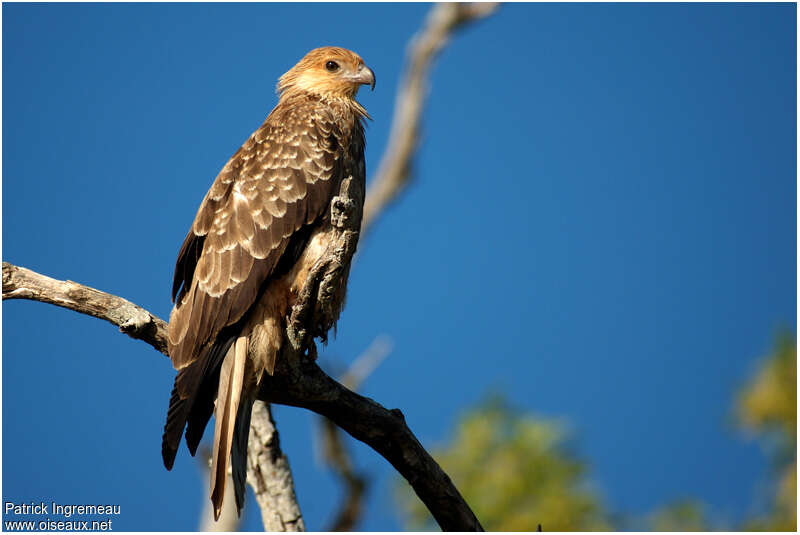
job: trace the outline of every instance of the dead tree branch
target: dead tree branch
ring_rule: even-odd
[[[167,323],[140,307],[122,298],[70,281],[60,281],[3,261],[2,272],[3,281],[2,299],[26,299],[52,304],[105,320],[119,327],[120,331],[147,343],[160,352],[167,356]],[[280,448],[277,431],[272,423],[268,409],[256,409],[261,403],[256,403],[251,418],[251,436],[248,455],[248,480],[253,487],[257,501],[261,507],[265,528],[271,531],[304,531],[304,525],[295,496],[292,476],[285,456]],[[249,461],[253,458],[266,460],[264,466],[255,466]],[[262,486],[266,474],[277,483]],[[228,496],[226,509],[234,510],[232,497]],[[274,522],[275,518],[284,520],[282,529]],[[235,520],[237,515],[233,512],[233,518],[228,521]]]
[[[413,37],[409,43],[403,78],[398,89],[389,139],[376,175],[369,188],[365,202],[361,228],[361,234],[366,234],[378,217],[393,200],[404,190],[411,178],[411,167],[418,144],[421,119],[428,90],[428,80],[431,65],[455,31],[471,22],[487,17],[495,11],[499,4],[495,3],[463,4],[449,3],[436,5],[431,10],[421,31]],[[360,517],[363,498],[366,488],[366,479],[354,469],[337,427],[330,418],[321,418],[321,436],[325,458],[328,463],[340,477],[346,490],[345,498],[330,528],[331,531],[351,531]],[[340,382],[355,391],[358,385],[386,355],[385,351],[378,359],[357,360]]]
[[[391,339],[385,335],[381,335],[376,338],[365,351],[354,360],[347,371],[340,377],[340,381],[343,385],[352,390],[358,390],[361,385],[367,378],[386,358],[391,353],[393,344]]]
[[[401,411],[397,409],[388,410],[372,400],[354,393],[328,376],[313,362],[306,360],[301,365],[297,373],[278,373],[263,381],[259,396],[263,400],[309,409],[330,419],[356,439],[367,444],[389,461],[409,483],[444,531],[482,531],[482,527],[448,476],[422,446],[407,425]]]
[[[371,400],[354,393],[328,376],[312,361],[293,354],[293,367],[284,359],[273,377],[264,379],[259,398],[265,401],[306,408],[329,418],[355,438],[367,444],[388,460],[409,482],[444,530],[467,531],[482,530],[480,524],[449,478],[422,446],[407,426],[401,412],[396,409],[390,411]],[[111,312],[119,309],[118,303],[128,301],[70,281],[59,281],[4,262],[3,267],[3,299],[27,299],[54,304],[107,320],[120,327],[129,324],[133,315],[143,311],[151,317],[154,331],[147,330],[138,337],[161,352],[166,338],[166,323],[143,309],[134,306],[130,315]],[[267,441],[274,449],[264,453],[273,458],[280,457],[277,441]],[[263,440],[255,440],[250,447],[259,448],[265,446]],[[258,480],[259,475],[251,475],[248,469],[248,480]],[[292,514],[288,513],[284,518],[290,519]]]
[[[282,451],[279,444],[279,435],[268,403],[255,402],[252,412],[250,434],[250,445],[248,449],[248,481],[254,490],[261,511],[264,529],[271,532],[292,532],[305,531],[305,526],[295,494],[288,458]]]
[[[421,31],[413,37],[409,43],[403,77],[397,92],[389,139],[376,175],[367,193],[360,233],[365,234],[388,205],[404,190],[411,178],[411,167],[418,143],[421,119],[428,90],[428,80],[431,65],[455,31],[471,22],[484,18],[494,13],[499,4],[494,3],[461,4],[450,3],[433,6]],[[351,531],[361,515],[361,505],[366,486],[366,479],[355,471],[338,429],[331,419],[323,418],[321,422],[323,446],[326,459],[342,480],[346,491],[346,496],[332,525],[331,531]],[[388,353],[377,351],[378,358],[358,359],[342,379],[342,383],[354,391],[357,386]]]
[[[364,191],[362,182],[348,178],[342,182],[339,195],[331,201],[332,222],[327,242],[329,246],[313,269],[300,293],[287,326],[287,338],[293,342],[283,346],[274,376],[262,378],[259,396],[260,400],[306,408],[330,419],[355,438],[369,445],[388,460],[407,480],[442,528],[449,531],[482,531],[481,525],[449,478],[422,446],[407,426],[401,412],[396,409],[389,411],[373,401],[354,393],[325,374],[312,359],[305,357],[306,349],[313,346],[312,336],[317,334],[318,326],[327,327],[335,294],[343,288],[358,239]],[[47,302],[105,319],[122,327],[130,323],[131,317],[109,310],[109,304],[117,311],[119,302],[130,303],[124,300],[72,282],[61,282],[3,263],[3,298],[24,298]],[[166,337],[166,324],[134,304],[131,314],[147,314],[153,329],[143,330],[138,337],[160,350]],[[258,481],[260,474],[252,474],[252,481]],[[258,447],[264,444],[260,439],[252,447]],[[15,276],[21,273],[26,277],[21,281]],[[280,518],[293,518],[288,512]],[[278,441],[269,441],[274,448]]]
[[[252,410],[248,455],[248,481],[254,491],[261,513],[264,530],[271,532],[296,532],[305,531],[305,524],[296,498],[287,456],[283,454],[279,444],[279,437],[269,404],[257,400]],[[240,532],[242,519],[238,516],[234,505],[234,494],[232,478],[230,471],[227,476],[229,480],[225,492],[225,505],[222,510],[219,519],[215,521],[212,502],[207,501],[203,511],[200,531],[209,532]],[[203,469],[208,482],[210,475],[211,452],[208,448],[204,456]]]
[[[371,183],[364,207],[362,232],[366,233],[377,218],[408,184],[413,160],[418,145],[421,120],[428,91],[429,71],[434,60],[449,41],[454,32],[470,23],[484,18],[494,13],[499,3],[444,3],[435,5],[431,10],[421,31],[413,37],[409,43],[403,77],[397,93],[389,139],[377,172]]]
[[[284,343],[274,376],[263,377],[258,398],[267,401],[306,408],[330,419],[358,440],[366,443],[387,459],[407,480],[442,528],[449,531],[482,531],[481,525],[449,478],[421,445],[407,426],[401,412],[396,409],[389,411],[371,400],[354,393],[325,374],[312,359],[304,358],[306,343],[313,349],[313,341],[300,333],[307,331],[307,325],[322,326],[324,333],[330,326],[330,312],[336,292],[342,291],[360,234],[361,212],[364,200],[364,185],[351,177],[363,173],[354,173],[343,181],[338,196],[331,201],[331,224],[326,241],[329,245],[310,275],[299,295],[287,327],[287,337],[298,341],[307,340],[303,345]]]
[[[132,337],[146,342],[165,355],[168,355],[167,346],[166,322],[127,300],[72,281],[60,281],[3,261],[2,282],[2,299],[25,299],[48,303],[105,320],[119,327],[120,331]]]
[[[398,93],[389,142],[367,200],[363,203],[364,185],[346,179],[339,196],[332,202],[332,220],[330,246],[313,270],[289,318],[286,334],[291,343],[285,346],[276,375],[264,379],[259,396],[261,400],[306,408],[328,418],[357,439],[369,445],[388,460],[408,481],[443,529],[462,531],[482,530],[481,525],[450,480],[411,432],[400,410],[388,410],[371,400],[354,393],[325,374],[305,353],[315,354],[313,337],[325,335],[335,316],[332,296],[344,289],[352,257],[361,230],[366,231],[390,202],[396,198],[409,181],[411,164],[419,138],[420,121],[427,91],[427,77],[432,62],[458,27],[492,14],[498,4],[441,4],[433,8],[422,31],[410,42],[405,76]],[[129,301],[70,281],[60,281],[3,262],[3,299],[27,299],[49,303],[109,321],[129,336],[146,342],[162,353],[167,354],[165,322]],[[254,488],[267,529],[277,529],[267,518],[268,510],[277,511],[284,530],[303,530],[303,523],[294,495],[288,463],[280,450],[277,435],[268,413],[259,418],[254,410],[251,434],[260,438],[251,441],[248,459],[248,480]],[[273,494],[271,482],[285,481],[278,495]],[[256,422],[265,425],[263,436],[258,435]],[[278,472],[268,474],[262,470],[271,466]]]

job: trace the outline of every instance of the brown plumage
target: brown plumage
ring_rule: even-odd
[[[324,250],[329,222],[329,205],[344,176],[353,175],[355,180],[364,181],[364,120],[369,115],[354,98],[361,84],[375,85],[374,75],[357,54],[341,48],[327,47],[312,50],[278,81],[279,104],[222,169],[202,202],[177,258],[172,292],[175,303],[169,322],[169,354],[177,371],[162,442],[162,456],[166,467],[171,470],[184,428],[189,452],[194,455],[213,411],[216,417],[210,491],[216,519],[221,512],[228,463],[230,457],[238,512],[243,506],[250,413],[262,372],[273,373],[276,358],[284,342],[284,320],[314,263]],[[339,297],[338,310],[343,306],[344,290]]]

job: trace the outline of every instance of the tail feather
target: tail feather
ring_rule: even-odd
[[[239,337],[229,349],[225,357],[221,367],[215,414],[216,420],[211,475],[211,499],[214,509],[215,520],[218,520],[223,505],[228,463],[229,462],[243,387],[247,356],[247,337]],[[242,470],[239,465],[235,469]]]
[[[162,437],[162,458],[167,471],[172,469],[187,417],[189,405],[186,399],[181,399],[178,384],[180,372],[175,380],[170,399],[167,419]]]
[[[217,393],[216,388],[209,388],[201,389],[198,393],[191,410],[187,418],[186,432],[185,434],[187,446],[191,455],[195,455],[204,432],[214,410],[214,403]],[[217,372],[211,381],[217,386],[219,374]]]
[[[196,362],[178,371],[171,394],[167,418],[162,439],[162,457],[166,468],[170,470],[173,465],[184,429],[186,429],[186,438],[190,453],[194,455],[213,410],[213,405],[217,392],[220,365],[224,356],[236,337],[229,337],[223,339],[204,352]]]
[[[204,360],[205,364],[202,374],[202,382],[196,393],[190,410],[187,416],[186,437],[186,442],[191,455],[194,456],[201,440],[205,429],[214,411],[214,402],[217,396],[221,364],[229,349],[236,339],[235,335],[223,338],[210,348]]]
[[[246,488],[247,470],[247,455],[251,416],[254,402],[253,396],[243,392],[237,419],[232,449],[231,452],[231,461],[235,500],[238,514],[240,514],[243,507]]]

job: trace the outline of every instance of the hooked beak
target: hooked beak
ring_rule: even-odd
[[[373,91],[376,83],[374,72],[370,68],[363,64],[362,63],[359,67],[357,72],[353,78],[353,81],[360,84],[369,85]]]

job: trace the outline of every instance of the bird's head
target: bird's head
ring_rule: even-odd
[[[343,98],[353,99],[361,85],[370,85],[374,90],[375,82],[375,77],[373,72],[355,52],[339,47],[322,47],[310,51],[291,69],[280,77],[277,88],[281,95],[297,91],[314,93],[324,97]]]

